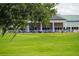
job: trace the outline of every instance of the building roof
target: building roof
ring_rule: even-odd
[[[79,22],[79,20],[75,20],[71,21],[72,20],[67,20],[67,22]]]
[[[53,16],[52,19],[53,20],[64,20],[68,22],[79,22],[79,15],[55,15],[57,16]]]
[[[67,20],[59,15],[55,15],[57,16],[53,16],[52,19],[53,20]]]
[[[72,22],[77,22],[78,21],[79,23],[79,15],[61,15],[61,17],[66,19],[67,21]]]

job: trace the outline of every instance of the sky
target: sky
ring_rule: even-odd
[[[79,15],[79,3],[60,3],[60,4],[56,6],[58,13],[58,14],[63,15]]]

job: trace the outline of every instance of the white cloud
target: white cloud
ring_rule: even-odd
[[[58,14],[65,15],[79,15],[79,3],[60,3],[60,4],[56,6],[57,10],[58,10]]]

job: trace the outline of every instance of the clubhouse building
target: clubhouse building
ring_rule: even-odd
[[[33,24],[29,22],[28,26],[25,28],[25,32],[79,32],[79,15],[56,15],[58,16],[54,16],[51,18],[49,26],[45,27],[42,23],[41,26],[38,22],[35,27],[36,28],[33,28]]]

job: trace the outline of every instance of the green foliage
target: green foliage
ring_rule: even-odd
[[[12,27],[14,31],[15,29],[15,31],[22,27],[26,26],[28,21],[31,21],[35,23],[38,22],[42,23],[46,25],[49,21],[50,19],[48,18],[50,18],[54,15],[56,15],[56,9],[54,7],[57,5],[54,3],[50,4],[46,3],[47,4],[41,3],[36,4],[30,3],[26,3],[28,4],[23,3],[19,4],[15,3],[9,4],[11,3],[7,3],[3,4],[0,4],[0,27],[2,31],[2,35],[4,35],[9,29],[10,28]]]

